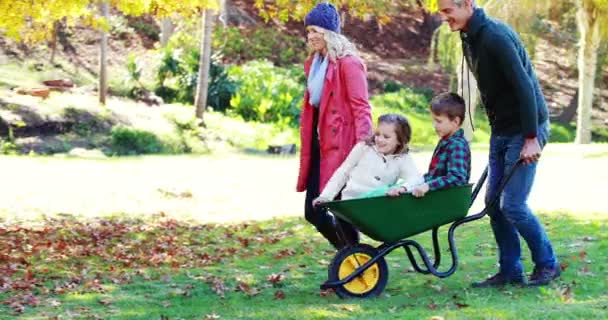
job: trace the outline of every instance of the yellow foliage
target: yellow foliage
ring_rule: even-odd
[[[52,33],[54,22],[65,18],[68,24],[79,22],[87,24],[97,28],[101,27],[107,29],[107,22],[100,20],[97,15],[98,9],[98,1],[88,0],[0,0],[0,12],[2,12],[2,19],[0,19],[0,33],[19,41],[32,42],[45,40]],[[149,13],[159,17],[174,15],[190,16],[198,13],[204,9],[219,9],[219,0],[109,0],[111,6],[126,14],[135,16]]]

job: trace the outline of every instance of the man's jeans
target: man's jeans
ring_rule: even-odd
[[[518,232],[526,242],[531,252],[533,262],[537,268],[552,268],[556,266],[557,261],[550,242],[542,226],[527,204],[527,199],[532,188],[536,171],[537,163],[521,165],[514,173],[502,192],[499,203],[489,212],[491,219],[491,224],[499,250],[500,272],[507,277],[519,275],[524,271],[521,261],[521,249]],[[490,142],[489,167],[489,177],[485,201],[487,205],[494,198],[502,178],[516,163],[520,157],[524,141],[523,135],[507,136],[501,136],[492,134]],[[549,132],[549,122],[539,125],[537,137],[542,148],[547,143]]]

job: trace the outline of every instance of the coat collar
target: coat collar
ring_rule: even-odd
[[[473,13],[468,23],[468,31],[461,31],[460,35],[463,40],[467,41],[471,41],[476,39],[480,31],[487,22],[488,18],[484,10],[480,8],[476,8]]]
[[[380,157],[384,159],[391,160],[392,162],[392,160],[400,158],[406,155],[407,154],[406,152],[402,152],[395,154],[385,155],[378,151],[376,145],[372,145],[372,150]]]
[[[438,148],[438,149],[441,148],[447,144],[448,144],[448,142],[457,138],[463,138],[464,140],[464,131],[461,127],[461,129],[459,129],[452,135],[448,137],[442,137],[439,143]]]

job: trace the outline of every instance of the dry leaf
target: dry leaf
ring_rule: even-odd
[[[320,290],[320,295],[321,297],[325,297],[335,294],[335,290],[332,288],[324,290]]]
[[[354,308],[351,306],[347,305],[343,305],[339,307],[341,308],[340,309],[345,311],[352,312],[354,311]]]
[[[278,284],[285,279],[285,276],[282,274],[276,274],[272,273],[274,274],[269,275],[267,279],[271,284],[276,285]]]
[[[566,287],[560,290],[560,297],[562,301],[567,303],[572,302],[573,297],[574,295],[573,288],[571,285],[567,285]]]
[[[275,300],[280,300],[285,299],[285,293],[283,291],[279,290],[275,292],[274,297]]]
[[[98,302],[103,305],[106,306],[110,306],[108,305],[112,304],[112,301],[109,299],[100,299]]]

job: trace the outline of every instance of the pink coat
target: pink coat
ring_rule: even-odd
[[[347,156],[356,143],[370,137],[372,128],[371,113],[371,107],[368,100],[368,90],[365,66],[359,58],[352,56],[347,56],[334,62],[330,60],[327,70],[323,92],[320,105],[318,126],[320,145],[320,192],[324,188],[328,181]],[[300,122],[301,140],[300,166],[297,187],[297,192],[306,191],[310,169],[313,116],[313,106],[309,104],[309,94],[306,90]],[[308,58],[304,66],[306,76],[308,76],[312,58]]]

